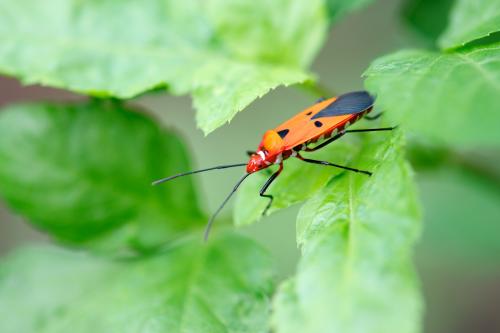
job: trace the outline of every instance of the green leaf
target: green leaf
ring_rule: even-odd
[[[433,44],[434,44],[446,27],[448,22],[447,21],[450,10],[455,0],[408,0],[403,9],[403,16],[407,24],[420,35]]]
[[[374,0],[326,0],[328,11],[329,17],[331,22],[335,22],[346,15],[372,2]]]
[[[17,251],[5,259],[0,265],[0,331],[4,333],[61,333],[65,332],[84,333],[126,333],[147,332],[151,333],[238,332],[267,332],[269,306],[274,280],[268,255],[251,241],[242,237],[226,236],[220,239],[214,239],[208,244],[186,242],[169,249],[162,254],[137,260],[121,261],[110,261],[84,253],[72,252],[49,247],[30,248]]]
[[[102,248],[128,248],[138,250],[146,249],[162,244],[183,232],[197,227],[205,222],[198,206],[196,195],[189,177],[156,187],[151,186],[151,181],[169,175],[190,169],[184,145],[176,135],[160,128],[149,118],[116,104],[95,102],[81,105],[61,105],[39,104],[11,106],[0,112],[0,193],[14,210],[28,218],[35,225],[63,241],[78,244],[83,243]]]
[[[456,0],[456,3],[451,14],[450,23],[445,31],[439,40],[440,46],[444,49],[454,48],[462,46],[469,42],[489,35],[492,33],[500,31],[500,2],[495,0]]]
[[[272,213],[280,209],[285,208],[304,201],[312,196],[323,187],[333,177],[339,174],[343,170],[336,168],[328,167],[306,163],[297,159],[291,158],[284,162],[284,168],[281,174],[269,188],[267,192],[275,197],[269,212]],[[271,174],[270,172],[261,171],[250,176],[244,184],[240,188],[235,201],[235,208],[233,212],[234,222],[237,226],[241,226],[251,224],[260,219],[264,210],[270,199],[259,197],[259,191]],[[345,136],[341,140],[313,153],[303,153],[302,155],[306,157],[320,160],[324,160],[343,165],[348,165],[350,160],[355,153],[359,151],[359,142],[353,137]],[[276,167],[271,171],[274,172]]]
[[[274,325],[277,332],[342,332],[403,333],[418,332],[421,312],[421,303],[411,258],[412,249],[420,229],[419,212],[411,170],[404,158],[401,133],[395,133],[389,138],[378,133],[369,134],[366,143],[353,164],[373,170],[374,174],[369,178],[357,174],[346,172],[331,180],[327,186],[305,204],[300,211],[297,223],[297,236],[303,255],[299,263],[296,276],[282,285],[275,299],[274,310]]]
[[[500,43],[464,49],[454,53],[439,53],[417,50],[404,50],[375,60],[365,74],[366,78],[365,84],[368,90],[377,95],[377,104],[388,113],[395,123],[401,124],[407,129],[441,144],[463,147],[481,145],[493,146],[500,144],[500,133],[497,125],[500,121],[500,114],[497,109],[500,104]]]
[[[298,83],[312,77],[305,71],[324,41],[327,25],[323,0],[272,1],[226,0],[188,1],[164,0],[85,1],[73,0],[52,0],[49,5],[36,0],[0,1],[0,37],[2,44],[0,51],[0,72],[15,76],[27,83],[38,83],[94,95],[111,95],[122,98],[129,98],[156,87],[167,86],[172,94],[191,94],[198,112],[197,117],[198,125],[206,134],[225,123],[252,101],[278,86]]]

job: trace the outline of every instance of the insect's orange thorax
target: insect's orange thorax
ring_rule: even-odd
[[[256,153],[252,155],[247,165],[247,172],[252,173],[263,169],[275,163],[279,155],[280,156],[284,149],[284,144],[283,140],[278,133],[272,130],[268,130],[264,135]]]
[[[268,130],[264,135],[262,140],[259,146],[259,150],[263,150],[264,151],[271,156],[273,156],[282,152],[283,150],[284,144],[283,140],[278,134],[278,133],[272,130]]]

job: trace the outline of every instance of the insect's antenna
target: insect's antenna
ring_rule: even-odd
[[[204,234],[204,240],[207,241],[211,228],[215,219],[218,214],[223,208],[241,184],[250,174],[251,173],[246,173],[236,184],[232,190],[209,220],[206,226]]]
[[[176,178],[184,176],[203,172],[218,169],[232,168],[233,167],[245,166],[248,164],[246,163],[237,163],[239,164],[222,165],[209,168],[192,171],[188,172],[182,173],[168,177],[161,179],[152,182],[152,185],[157,185],[168,181]]]

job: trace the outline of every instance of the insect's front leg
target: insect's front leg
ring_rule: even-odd
[[[268,188],[272,183],[279,175],[282,172],[283,168],[283,163],[281,163],[278,170],[273,174],[271,176],[266,182],[259,192],[260,197],[265,197],[270,199],[265,209],[262,214],[264,216],[270,208],[274,198],[273,197],[272,195],[266,194],[265,193]]]

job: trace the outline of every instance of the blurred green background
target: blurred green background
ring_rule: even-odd
[[[500,332],[500,162],[500,151],[464,152],[437,167],[416,164],[421,199],[424,207],[424,232],[418,247],[416,260],[424,291],[426,304],[425,332]],[[224,126],[206,137],[196,128],[193,109],[189,97],[172,97],[165,94],[156,94],[139,98],[133,102],[150,109],[164,125],[173,128],[183,136],[191,149],[195,166],[200,167],[246,161],[245,151],[256,147],[264,131],[277,125],[314,101],[317,98],[299,89],[281,87],[251,104],[249,108],[235,117],[230,126]],[[363,89],[363,82],[360,76],[373,59],[403,47],[420,47],[428,45],[401,20],[403,2],[398,0],[386,0],[377,2],[349,16],[333,28],[325,48],[321,51],[312,68],[321,78],[324,85],[334,93]],[[259,240],[271,250],[276,258],[282,275],[287,276],[293,273],[298,256],[295,240],[295,220],[298,206],[281,211],[244,230]],[[19,244],[48,240],[10,212],[0,202],[0,254],[5,254]],[[214,211],[240,174],[240,170],[228,170],[196,176],[207,213]],[[67,100],[82,98],[65,92],[39,87],[21,87],[14,79],[0,78],[0,104],[5,105],[11,102],[42,99]],[[485,162],[471,167],[455,162],[464,156]],[[230,217],[230,208],[223,213]]]

